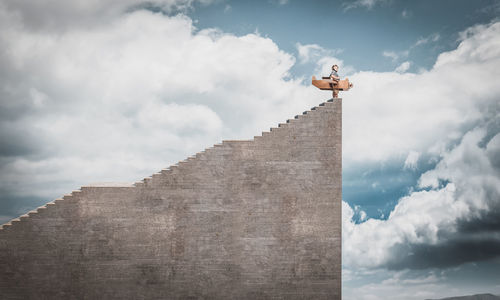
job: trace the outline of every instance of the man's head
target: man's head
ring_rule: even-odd
[[[338,65],[334,64],[332,67],[332,71],[333,70],[337,72],[339,68]]]

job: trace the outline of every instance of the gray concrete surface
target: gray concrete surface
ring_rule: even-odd
[[[5,225],[0,231],[0,295],[2,299],[340,299],[341,291],[341,128],[342,120],[341,99],[334,99],[249,141],[226,141],[135,184],[98,184],[85,187]]]

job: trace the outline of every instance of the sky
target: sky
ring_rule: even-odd
[[[343,110],[343,299],[426,299],[480,293],[500,294],[500,101],[500,1],[468,0],[410,1],[384,0],[322,1],[276,0],[250,1],[210,0],[38,0],[0,0],[0,220],[1,224],[91,182],[135,182],[225,139],[248,139],[332,97],[329,92],[319,91],[310,85],[311,76],[328,75],[332,64],[340,65],[339,75],[352,81],[355,88],[342,94]]]

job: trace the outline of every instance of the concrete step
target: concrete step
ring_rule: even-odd
[[[49,208],[54,207],[61,204],[66,204],[73,203],[79,200],[76,197],[81,196],[82,190],[76,190],[71,193],[67,194],[60,198],[58,198],[23,215],[17,218],[12,220],[0,227],[0,230],[11,226],[14,224],[22,222],[27,222],[33,218],[37,218],[40,214],[44,214]]]

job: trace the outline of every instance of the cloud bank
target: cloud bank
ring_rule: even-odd
[[[455,267],[467,263],[493,259],[500,257],[500,143],[500,87],[497,83],[500,78],[500,23],[474,26],[462,33],[462,39],[457,49],[440,55],[432,69],[418,74],[407,74],[360,72],[353,76],[353,81],[369,85],[355,88],[348,96],[356,101],[344,101],[344,135],[355,135],[356,139],[347,138],[344,144],[347,165],[353,161],[388,161],[399,158],[404,162],[402,168],[416,169],[422,159],[429,158],[437,162],[435,167],[421,175],[417,186],[406,196],[401,198],[386,220],[370,219],[357,225],[351,220],[356,212],[345,202],[343,211],[344,265],[351,269],[422,269]]]

